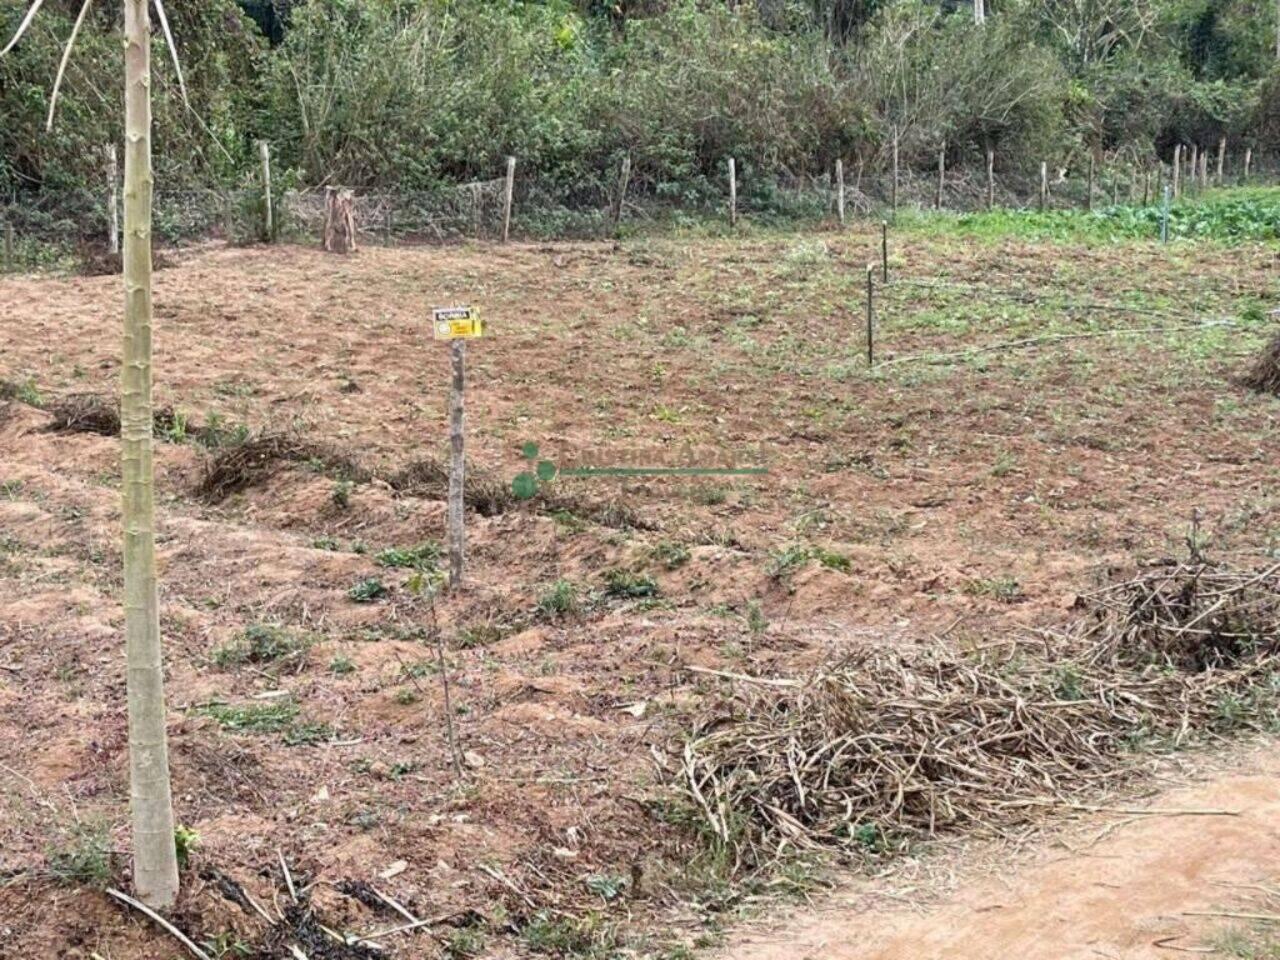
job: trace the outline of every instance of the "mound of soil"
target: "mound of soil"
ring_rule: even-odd
[[[1264,349],[1261,355],[1243,379],[1243,383],[1249,388],[1259,392],[1280,396],[1280,334],[1276,334]]]

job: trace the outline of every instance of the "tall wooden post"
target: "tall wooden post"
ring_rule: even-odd
[[[900,166],[899,161],[899,135],[897,126],[895,124],[892,143],[892,172],[891,195],[891,209],[895,216],[898,209],[899,181]]]
[[[1091,211],[1093,207],[1093,197],[1095,188],[1096,168],[1096,155],[1091,148],[1089,158],[1085,204],[1085,209]]]
[[[995,191],[994,168],[994,148],[989,145],[986,148],[987,199],[987,209],[991,211],[994,207]]]
[[[937,187],[935,201],[935,209],[942,210],[945,185],[945,159],[946,149],[945,142],[939,152],[938,159],[938,174]]]
[[[729,194],[729,220],[731,228],[735,228],[737,221],[737,191],[736,162],[735,158],[729,157],[728,162]]]
[[[447,513],[450,562],[450,590],[458,589],[463,585],[465,554],[464,501],[465,485],[465,416],[464,407],[466,339],[451,340],[450,444],[451,452]]]
[[[883,282],[887,285],[889,281],[889,255],[888,222],[882,220],[882,241],[881,245],[882,263],[882,276]]]
[[[1199,178],[1201,191],[1207,190],[1208,184],[1208,149],[1201,151],[1199,159]]]
[[[866,273],[866,344],[868,363],[868,367],[874,367],[874,273],[872,265],[868,263]]]
[[[1247,183],[1249,179],[1250,175],[1252,155],[1252,147],[1248,146],[1245,151],[1243,167],[1243,182]]]
[[[845,189],[844,168],[842,159],[836,159],[835,164],[836,194],[836,202],[838,221],[842,227],[845,223]]]
[[[506,162],[506,174],[504,192],[502,243],[508,243],[510,236],[511,219],[513,203],[516,160],[515,156],[508,156]]]
[[[1047,209],[1048,201],[1048,168],[1047,161],[1042,161],[1040,168],[1040,181],[1039,204],[1039,208],[1042,212]]]
[[[274,217],[271,182],[270,149],[267,141],[263,140],[259,144],[262,182],[264,202],[264,228],[266,241],[271,242],[274,235]]]
[[[616,199],[613,214],[615,236],[619,229],[625,206],[626,195],[631,174],[631,157],[628,153],[622,159]]]
[[[1181,143],[1175,145],[1172,164],[1172,194],[1175,199],[1181,196],[1181,172],[1182,156],[1183,148]]]
[[[984,24],[986,15],[985,4],[985,0],[974,0],[974,18],[976,24]]]
[[[1219,187],[1223,186],[1225,170],[1226,142],[1226,137],[1222,136],[1219,140],[1216,168],[1216,182]]]
[[[115,143],[105,145],[107,188],[107,215],[109,233],[108,242],[108,249],[111,254],[115,255],[120,253],[119,198],[119,174],[117,150]]]
[[[1189,182],[1193,191],[1198,187],[1198,172],[1200,164],[1200,151],[1198,143],[1193,143],[1191,148],[1190,159],[1190,173]]]

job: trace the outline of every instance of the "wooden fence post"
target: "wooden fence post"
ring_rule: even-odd
[[[1200,187],[1201,191],[1207,190],[1208,184],[1208,149],[1201,151],[1199,159],[1200,165],[1199,169]]]
[[[354,199],[352,190],[328,184],[325,188],[325,200],[326,214],[322,242],[323,249],[327,252],[343,254],[355,252],[357,248],[356,230],[353,213]]]
[[[872,264],[868,264],[866,274],[866,343],[868,363],[869,368],[874,367],[874,272]]]
[[[1047,209],[1048,201],[1048,168],[1047,161],[1042,161],[1040,168],[1040,181],[1039,204],[1039,209],[1044,212]]]
[[[899,183],[899,135],[897,126],[895,124],[892,145],[892,173],[891,196],[891,209],[895,216],[898,209]]]
[[[737,221],[737,189],[736,162],[735,158],[731,157],[728,159],[729,197],[729,220],[731,228],[735,228]]]
[[[105,146],[107,183],[108,223],[109,232],[108,243],[109,254],[116,255],[120,254],[119,199],[119,171],[116,144],[110,143]]]
[[[1191,148],[1190,159],[1190,172],[1189,183],[1193,191],[1198,187],[1198,174],[1200,155],[1198,143],[1193,143]]]
[[[836,192],[836,202],[838,221],[842,227],[845,223],[845,187],[844,168],[842,159],[836,159],[835,164]]]
[[[614,234],[617,235],[625,208],[626,195],[630,180],[632,163],[629,152],[622,158],[619,175],[617,193],[614,204],[613,219]]]
[[[1216,168],[1216,180],[1217,186],[1221,187],[1224,181],[1226,148],[1226,137],[1222,136],[1219,140],[1217,161]]]
[[[506,160],[506,173],[504,193],[504,204],[502,242],[505,243],[509,242],[513,202],[516,161],[515,156],[508,156]]]
[[[935,200],[935,209],[942,210],[945,183],[945,157],[946,147],[945,141],[938,154],[938,175],[937,190]]]
[[[987,209],[990,210],[994,209],[995,190],[994,169],[994,148],[988,144],[986,151],[987,196]]]
[[[274,233],[274,216],[271,185],[270,150],[268,142],[262,139],[259,144],[264,202],[264,222],[265,238],[268,243],[272,241]]]
[[[1243,182],[1247,184],[1250,174],[1252,155],[1252,147],[1246,147],[1243,168]]]
[[[451,387],[449,411],[450,417],[450,443],[451,453],[447,511],[450,563],[449,590],[461,589],[464,577],[465,539],[465,411],[464,404],[466,339],[453,339],[451,343]]]
[[[1089,158],[1085,204],[1085,209],[1091,211],[1093,207],[1093,196],[1095,188],[1096,166],[1096,155],[1091,148]]]
[[[1179,142],[1175,147],[1172,164],[1172,193],[1174,198],[1180,197],[1181,193],[1181,170],[1182,146]]]

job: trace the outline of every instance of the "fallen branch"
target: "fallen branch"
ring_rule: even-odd
[[[126,905],[138,910],[153,920],[176,939],[196,957],[200,960],[213,960],[209,956],[172,924],[157,913],[139,901],[113,888],[107,888],[106,893]]]

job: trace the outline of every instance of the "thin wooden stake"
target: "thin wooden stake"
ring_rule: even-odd
[[[945,183],[945,175],[946,169],[945,164],[946,148],[945,143],[939,151],[938,160],[938,174],[937,191],[935,201],[935,208],[941,211],[943,202]]]
[[[264,202],[264,222],[265,238],[268,243],[272,241],[274,233],[274,216],[271,183],[270,148],[268,142],[264,140],[259,142],[259,146]]]
[[[889,281],[889,262],[888,221],[882,221],[882,242],[881,246],[882,260],[882,279],[886,285]]]
[[[737,221],[737,187],[736,164],[735,158],[729,157],[728,162],[729,194],[729,222],[731,228],[735,228]]]
[[[891,196],[891,209],[895,216],[898,209],[899,183],[900,166],[899,161],[899,136],[898,129],[895,125],[892,144],[892,173]]]
[[[1172,164],[1172,194],[1174,198],[1181,197],[1181,167],[1183,147],[1179,142],[1175,147]]]
[[[1247,183],[1249,179],[1252,159],[1252,147],[1246,147],[1244,159],[1243,172],[1243,182]]]
[[[1085,209],[1089,211],[1093,210],[1093,199],[1095,188],[1096,166],[1096,154],[1091,150],[1089,156],[1086,197],[1085,200]]]
[[[120,253],[119,206],[119,172],[117,152],[115,143],[105,145],[107,186],[108,224],[109,231],[108,244],[108,249],[111,254],[116,255]]]
[[[874,353],[874,271],[872,265],[868,263],[866,275],[866,343],[868,364],[869,368],[873,368],[875,364]]]
[[[835,164],[836,194],[836,202],[838,221],[842,227],[845,223],[845,191],[844,168],[842,159],[836,159]]]
[[[510,236],[511,219],[513,203],[516,160],[515,156],[508,156],[506,162],[506,174],[504,194],[504,205],[502,243],[508,243]]]
[[[619,230],[625,207],[626,195],[631,175],[631,169],[632,161],[629,153],[622,158],[618,187],[617,196],[613,213],[615,236]]]
[[[987,198],[987,209],[991,211],[994,207],[995,191],[994,166],[994,148],[988,145],[986,149]]]
[[[1047,209],[1048,199],[1048,168],[1047,161],[1042,161],[1040,172],[1040,184],[1039,207],[1042,212]]]
[[[447,512],[449,533],[450,569],[449,589],[458,590],[463,586],[465,545],[464,507],[465,463],[465,414],[464,410],[466,341],[462,339],[451,340],[451,354],[450,435],[451,455]]]
[[[1217,161],[1216,168],[1216,181],[1218,186],[1221,187],[1224,181],[1226,149],[1227,144],[1226,137],[1222,136],[1219,140]]]
[[[1189,182],[1193,193],[1197,187],[1197,182],[1200,156],[1199,145],[1193,142],[1191,149],[1190,156],[1190,173]]]

